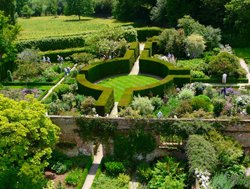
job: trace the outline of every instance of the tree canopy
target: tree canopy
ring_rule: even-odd
[[[79,18],[80,21],[80,17],[86,15],[90,15],[94,13],[94,5],[92,0],[66,0],[67,2],[66,11],[64,12],[68,15],[77,15]]]
[[[45,114],[45,106],[42,104],[32,96],[27,96],[27,100],[19,101],[15,101],[5,97],[0,94],[0,165],[0,173],[16,170],[16,175],[28,177],[32,180],[32,184],[40,181],[43,175],[43,170],[48,164],[47,160],[49,159],[52,152],[52,149],[58,140],[59,128],[51,122],[51,121]],[[22,181],[17,179],[16,183],[10,183],[14,185]]]

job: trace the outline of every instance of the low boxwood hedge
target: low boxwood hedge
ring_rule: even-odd
[[[212,83],[222,83],[222,78],[192,78],[191,81],[194,82]],[[246,78],[228,78],[227,81],[227,83],[231,84],[242,83],[248,83],[248,79]]]

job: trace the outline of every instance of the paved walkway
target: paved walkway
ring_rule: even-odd
[[[246,70],[247,74],[248,82],[249,85],[250,83],[250,74],[248,66],[244,60],[245,59],[240,59],[240,63],[242,68]]]
[[[115,101],[114,106],[110,114],[110,117],[118,117],[118,102],[116,102]]]
[[[140,57],[141,56],[139,55],[135,63],[134,64],[134,65],[130,73],[128,74],[131,75],[138,75],[139,73],[139,59]],[[141,44],[140,45],[140,54],[142,53],[141,52],[144,48],[145,44],[143,43]]]
[[[135,174],[134,174],[131,181],[129,183],[129,189],[137,189],[137,188],[139,184],[136,180],[136,178]]]
[[[58,83],[51,88],[48,92],[48,93],[40,100],[43,101],[53,92],[53,90],[65,80],[65,77],[63,77]],[[73,65],[75,66],[69,71],[72,71],[76,69],[77,64]]]
[[[97,171],[103,157],[102,144],[100,144],[98,148],[97,153],[94,157],[94,160],[89,172],[87,176],[84,184],[82,188],[83,189],[90,189],[92,185]]]

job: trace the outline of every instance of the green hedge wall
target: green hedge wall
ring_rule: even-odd
[[[150,58],[140,58],[139,67],[140,65],[140,73],[154,75],[162,78],[167,77],[165,76],[169,74],[169,68],[166,63],[161,61],[161,60]]]
[[[138,35],[137,37],[140,42],[142,42],[146,41],[148,40],[146,39],[151,37],[160,35],[160,33],[164,30],[158,27],[141,27],[143,28],[139,28],[135,29],[137,30],[137,35]]]
[[[88,53],[93,53],[93,51],[87,47],[84,47],[80,48],[73,48],[60,50],[56,50],[50,51],[40,52],[39,54],[42,56],[50,57],[50,58],[52,62],[56,62],[57,60],[57,55],[59,55],[65,58],[66,57],[67,57],[75,53],[87,52]]]
[[[72,36],[64,37],[48,38],[44,38],[31,40],[19,41],[16,44],[18,51],[20,52],[27,48],[37,48],[41,50],[42,51],[55,50],[60,49],[64,49],[76,47],[83,47],[85,43],[85,41],[84,36],[80,35],[82,36]]]
[[[137,58],[139,55],[140,51],[139,42],[132,42],[130,45],[129,50],[133,50],[134,52],[134,56]]]
[[[114,104],[114,93],[112,88],[103,87],[103,86],[96,85],[92,83],[87,80],[84,74],[78,74],[77,76],[78,92],[87,96],[91,96],[95,98],[97,100],[95,105],[97,113],[102,116],[103,116],[111,111]]]
[[[193,82],[197,82],[212,83],[221,83],[222,81],[222,79],[220,78],[192,78],[191,81]],[[227,83],[231,84],[238,83],[248,83],[248,79],[246,78],[228,78],[227,81]]]
[[[146,42],[144,48],[144,50],[148,50],[149,52],[149,56],[150,58],[153,54],[153,43],[151,42]]]

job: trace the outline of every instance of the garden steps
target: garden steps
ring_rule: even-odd
[[[128,74],[131,75],[138,75],[139,73],[139,61],[140,57],[141,56],[139,55],[135,63],[134,64],[133,68],[132,68],[130,73]],[[140,45],[140,54],[142,53],[141,52],[144,48],[145,44],[144,43],[140,43],[139,47]]]
[[[129,183],[129,189],[137,189],[137,188],[139,184],[136,179],[136,175],[134,174],[132,177],[132,179]]]
[[[82,189],[90,189],[92,185],[97,171],[103,157],[103,151],[102,144],[100,144],[98,148],[97,153],[94,157],[93,163],[86,178],[84,185],[83,185]]]
[[[41,100],[42,101],[44,101],[53,91],[53,90],[65,80],[65,77],[63,77],[58,83],[51,88],[48,92]],[[77,64],[76,64],[72,67],[74,68],[71,68],[70,72],[76,69]]]

